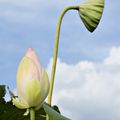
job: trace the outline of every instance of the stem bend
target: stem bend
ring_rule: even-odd
[[[54,50],[53,61],[52,69],[50,81],[50,90],[48,96],[48,104],[50,104],[51,106],[52,97],[54,82],[56,67],[57,60],[58,52],[59,39],[61,26],[62,20],[66,12],[70,10],[79,10],[79,6],[69,6],[65,8],[61,14],[59,18],[56,31],[55,44]]]

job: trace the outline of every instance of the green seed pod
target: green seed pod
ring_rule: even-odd
[[[80,4],[79,9],[79,14],[84,24],[89,31],[92,32],[96,29],[99,23],[103,13],[104,5],[104,0],[88,0],[88,1],[82,4]]]

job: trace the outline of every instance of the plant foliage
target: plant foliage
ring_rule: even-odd
[[[10,101],[6,102],[4,98],[6,93],[5,87],[4,85],[0,85],[0,120],[30,120],[29,115],[28,116],[24,116],[24,114],[26,111],[27,110],[19,109],[12,104],[12,101]],[[46,103],[44,103],[42,108],[35,113],[36,120],[46,120],[46,112],[49,115],[50,119],[51,120],[71,120],[61,115],[58,107],[56,106],[51,107]]]

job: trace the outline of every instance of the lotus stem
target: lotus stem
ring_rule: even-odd
[[[62,20],[66,12],[70,10],[79,10],[79,6],[69,6],[65,8],[61,14],[58,21],[56,32],[55,42],[54,51],[53,60],[52,69],[50,81],[50,88],[48,96],[48,104],[51,105],[52,100],[52,96],[54,84],[55,73],[56,69],[57,58],[58,54],[58,50],[59,42],[60,32]],[[46,119],[47,120],[49,120],[48,115]]]
[[[34,108],[30,108],[30,120],[35,120],[35,109]]]

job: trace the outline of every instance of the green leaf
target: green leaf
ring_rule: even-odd
[[[13,105],[12,101],[10,101],[6,102],[4,99],[5,94],[6,92],[5,87],[4,85],[0,85],[0,120],[28,120],[30,119],[29,115],[27,116],[22,115],[27,111],[24,109],[19,109]],[[50,105],[44,104],[43,103],[43,107],[40,110],[36,111],[35,116],[36,120],[46,120],[46,113],[50,116],[50,120],[71,120],[61,115],[59,109],[56,105],[52,107],[48,106]]]
[[[0,85],[0,116],[4,113],[5,105],[5,101],[3,97],[5,96],[6,91],[5,90],[5,86],[4,85]],[[2,120],[1,118],[0,120]]]
[[[104,0],[88,0],[88,1],[84,3],[79,6],[79,14],[84,24],[89,31],[92,32],[96,29],[99,23],[103,13],[104,5]]]
[[[19,109],[13,105],[13,103],[11,101],[7,102],[4,100],[5,92],[6,94],[5,86],[4,85],[0,85],[0,120],[29,120],[30,119],[28,114],[28,116],[26,116],[22,115],[24,114],[26,110],[24,109],[25,110]],[[46,114],[43,108],[39,109],[41,110],[36,111],[36,120],[46,120]]]
[[[6,94],[5,85],[0,85],[0,99],[2,99],[5,95]]]
[[[71,120],[63,116],[52,108],[52,106],[51,108],[48,104],[44,103],[43,106],[44,109],[47,114],[49,115],[50,119],[51,120]]]
[[[0,114],[0,120],[29,120],[30,119],[29,115],[27,116],[22,115],[24,114],[26,110],[25,109],[23,110],[24,109],[19,109],[13,105],[11,101],[10,101],[6,103],[5,106],[4,110],[2,114]],[[43,108],[41,108],[38,112],[37,110],[35,114],[36,116],[36,120],[46,120],[46,114]]]
[[[58,106],[55,105],[51,107],[53,108],[53,109],[59,113],[60,113],[60,111],[58,107]]]

